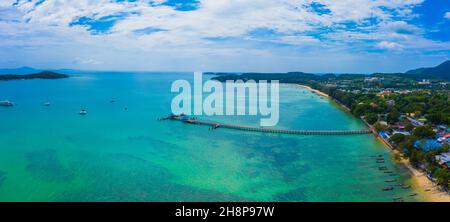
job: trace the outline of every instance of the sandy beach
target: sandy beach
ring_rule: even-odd
[[[295,84],[298,86],[300,86],[309,90],[319,95],[329,98],[330,96],[327,94],[318,90],[312,88],[308,86],[300,84]]]
[[[394,158],[396,156],[401,158],[394,159],[394,161],[405,166],[411,174],[411,184],[415,191],[420,194],[424,198],[426,202],[450,202],[450,195],[444,191],[441,191],[438,186],[429,179],[428,178],[425,173],[420,171],[421,170],[416,169],[410,164],[409,159],[403,157],[401,153],[397,150],[393,149],[392,145],[388,143],[378,136],[377,135],[377,139],[385,145],[392,153]]]
[[[336,103],[343,109],[346,111],[350,112],[351,110],[343,104],[336,100],[332,98],[332,97],[325,93],[316,89],[311,88],[310,86],[299,84],[294,84],[295,86],[299,86],[317,94],[326,98],[330,99]]]
[[[408,169],[411,175],[411,184],[415,191],[420,194],[424,198],[426,202],[450,202],[450,194],[444,191],[440,190],[438,185],[437,185],[428,178],[425,173],[419,170],[414,168],[410,163],[408,159],[402,157],[398,160],[395,160],[397,163],[402,164]],[[392,152],[393,156],[403,156],[400,152],[396,150],[388,143],[379,137],[377,135],[377,139],[385,145]],[[305,85],[297,84],[295,85],[300,86],[318,94],[325,97],[330,98],[328,94],[322,92]],[[347,110],[349,108],[343,107]]]
[[[416,191],[417,190],[423,197],[424,195],[425,200],[429,202],[450,202],[450,196],[447,192],[443,191],[440,190],[438,186],[428,179],[428,178],[424,173],[417,170],[413,168],[408,164],[405,166],[407,166],[413,176],[413,179],[412,184]]]
[[[439,186],[437,185],[428,178],[425,173],[419,170],[414,168],[410,163],[408,159],[402,158],[395,161],[404,165],[408,169],[412,176],[411,182],[414,189],[418,193],[425,198],[425,201],[430,202],[450,202],[450,196],[447,192],[440,190]],[[393,149],[392,151],[394,155],[401,155],[399,151]]]

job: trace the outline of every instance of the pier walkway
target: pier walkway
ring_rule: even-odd
[[[231,124],[226,124],[215,122],[199,120],[192,118],[188,118],[185,116],[177,116],[172,116],[167,117],[163,118],[160,118],[160,120],[172,120],[179,121],[191,124],[211,126],[212,129],[225,128],[239,130],[257,132],[283,134],[306,135],[350,135],[365,134],[369,134],[373,131],[369,129],[355,130],[299,130],[279,129],[267,128],[246,126]]]

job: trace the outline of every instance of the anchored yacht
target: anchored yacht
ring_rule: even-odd
[[[85,109],[81,109],[83,110],[80,110],[79,114],[83,116],[86,115],[87,115],[87,111]]]
[[[7,100],[3,100],[5,101],[0,101],[0,106],[9,107],[13,106],[15,105],[11,102]]]

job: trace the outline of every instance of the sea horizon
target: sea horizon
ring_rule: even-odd
[[[102,69],[94,70],[96,69],[64,68],[37,68],[32,66],[28,66],[16,66],[7,68],[3,67],[0,67],[0,74],[31,74],[43,71],[51,71],[63,73],[67,74],[84,73],[144,73],[183,73],[190,74],[197,71],[206,74],[210,75],[214,75],[214,73],[228,73],[232,74],[255,73],[269,74],[274,73],[304,73],[318,75],[325,75],[329,74],[342,75],[370,75],[379,73],[388,74],[397,74],[402,73],[408,70],[407,68],[403,68],[403,70],[387,72],[380,72],[376,70],[363,72],[341,72],[323,71],[319,72],[315,71],[311,72],[300,70],[287,70],[283,71],[277,70],[270,71],[254,70],[231,70],[227,71],[221,70],[203,70],[199,69],[191,70],[180,70],[176,71],[172,70],[133,70],[125,69],[121,70],[115,69]],[[19,71],[24,68],[27,69],[26,72]],[[412,68],[416,68],[413,65]]]

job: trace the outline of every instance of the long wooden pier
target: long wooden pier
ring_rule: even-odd
[[[350,135],[365,134],[369,134],[373,131],[369,129],[355,130],[300,130],[278,129],[268,128],[245,126],[241,125],[229,124],[218,123],[218,122],[205,121],[192,118],[188,118],[181,116],[170,116],[168,117],[162,118],[159,120],[173,120],[196,125],[204,125],[209,126],[213,129],[224,128],[239,130],[247,131],[268,133],[281,134],[307,135]]]

